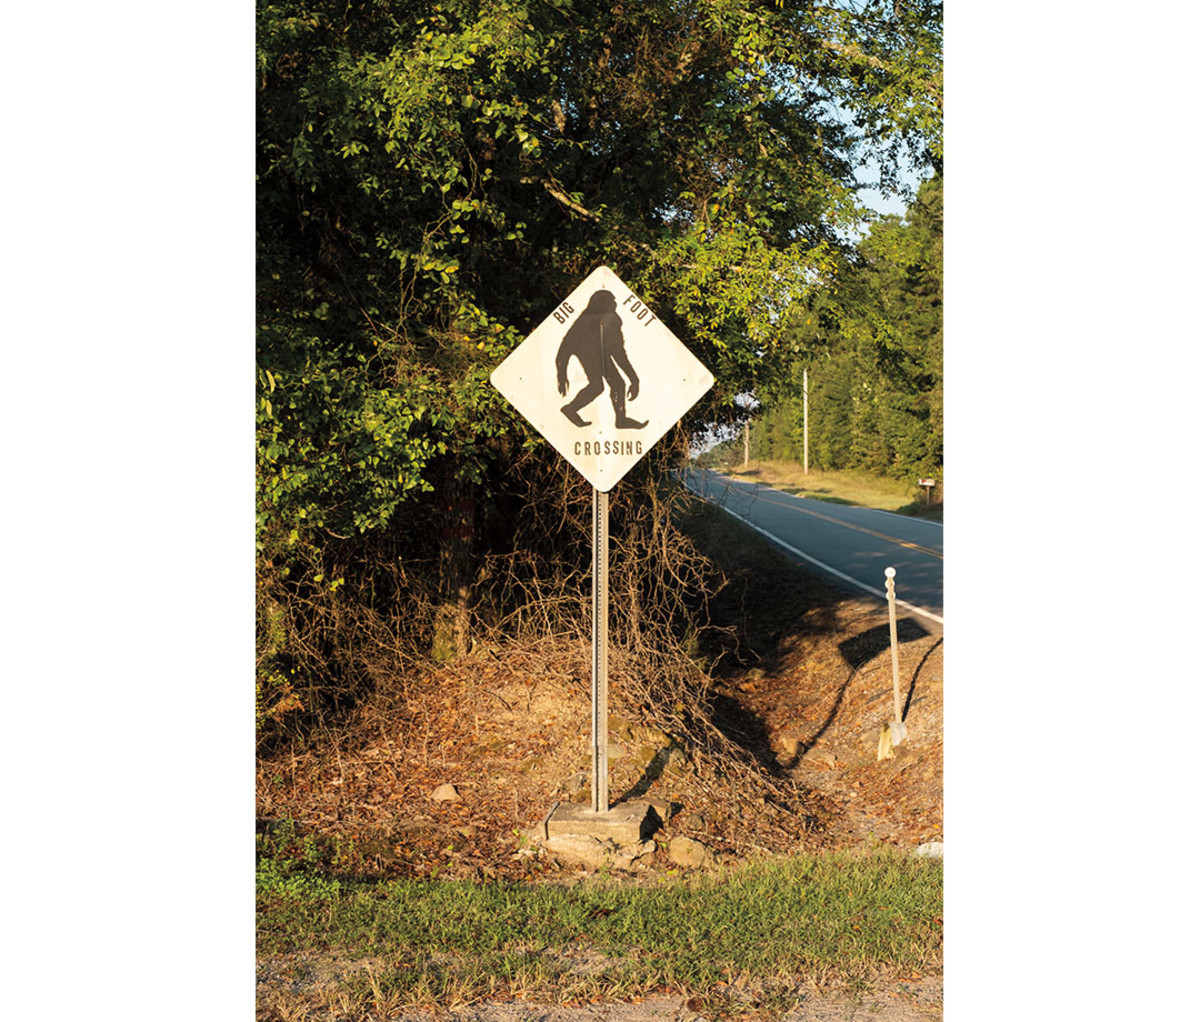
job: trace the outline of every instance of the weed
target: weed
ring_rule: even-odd
[[[314,866],[319,862],[320,854],[318,850],[316,840],[313,835],[309,834],[304,836],[302,841],[303,857],[305,863],[310,866]]]

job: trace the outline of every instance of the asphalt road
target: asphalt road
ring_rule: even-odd
[[[885,568],[894,566],[897,604],[940,628],[943,624],[943,526],[939,523],[880,511],[795,496],[760,484],[741,481],[707,470],[689,469],[682,475],[690,490],[713,502],[766,537],[784,552],[811,566],[853,593],[867,592],[885,601]]]

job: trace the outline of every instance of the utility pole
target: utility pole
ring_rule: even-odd
[[[807,476],[809,472],[809,441],[808,418],[808,376],[807,367],[803,371],[803,435],[804,457],[804,474]]]
[[[744,426],[744,446],[743,469],[748,469],[750,444],[750,420],[747,419]]]

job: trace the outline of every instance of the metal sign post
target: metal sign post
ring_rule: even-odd
[[[592,658],[592,768],[591,807],[593,812],[607,812],[609,808],[608,793],[608,726],[608,547],[609,517],[608,494],[593,487],[593,503]]]

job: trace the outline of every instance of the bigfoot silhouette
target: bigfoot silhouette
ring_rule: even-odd
[[[565,335],[556,357],[557,382],[560,395],[566,396],[568,388],[567,370],[571,357],[577,357],[587,377],[587,385],[560,411],[576,426],[587,426],[591,424],[579,415],[579,410],[600,396],[607,381],[618,429],[640,429],[648,424],[626,416],[626,399],[635,400],[639,390],[639,378],[628,360],[614,295],[606,290],[598,290],[592,296],[586,308]]]

